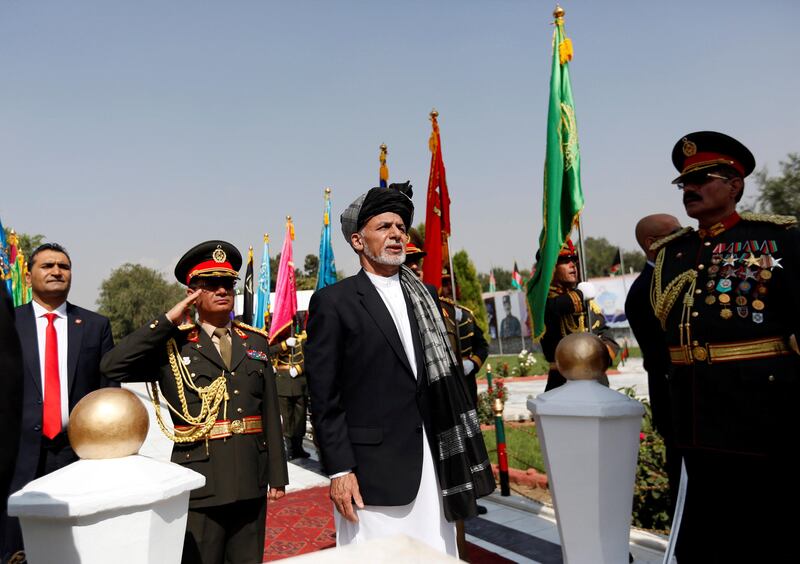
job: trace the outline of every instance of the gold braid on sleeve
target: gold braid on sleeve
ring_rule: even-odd
[[[665,250],[663,247],[659,252],[656,261],[652,283],[650,297],[651,305],[656,316],[660,321],[663,330],[666,330],[666,322],[670,312],[688,283],[690,287],[688,295],[689,300],[684,300],[684,305],[690,309],[693,304],[693,299],[691,293],[695,285],[698,274],[696,270],[690,269],[673,278],[666,287],[662,289],[662,269],[665,256]]]
[[[174,339],[170,339],[167,343],[167,353],[171,369],[173,373],[180,403],[180,411],[165,400],[170,411],[191,427],[187,430],[181,430],[175,429],[172,433],[165,425],[162,416],[160,407],[158,386],[157,382],[150,382],[150,394],[158,424],[165,436],[175,443],[185,443],[194,442],[206,438],[216,421],[222,402],[227,402],[229,398],[224,375],[219,376],[207,387],[195,387],[191,374],[180,357],[180,352]],[[186,386],[201,398],[201,411],[196,417],[189,412],[185,391]]]

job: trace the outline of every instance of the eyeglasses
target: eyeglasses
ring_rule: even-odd
[[[681,181],[677,182],[676,186],[678,190],[684,190],[686,186],[692,185],[693,186],[700,187],[711,181],[711,179],[718,179],[726,181],[730,181],[731,179],[725,176],[716,173],[706,172],[698,172],[696,173],[692,173],[683,177]]]
[[[221,287],[227,290],[233,290],[236,280],[232,278],[205,278],[197,280],[196,287],[207,291],[214,291]]]

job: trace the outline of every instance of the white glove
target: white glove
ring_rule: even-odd
[[[597,290],[594,284],[590,282],[580,282],[577,286],[577,290],[581,291],[583,295],[584,300],[591,300],[597,296]]]
[[[295,378],[298,374],[298,372],[296,368],[295,367],[291,367],[289,371],[290,376],[293,378]]]
[[[471,360],[467,359],[462,361],[463,368],[464,372],[465,375],[469,375],[474,369],[475,367],[475,363]]]
[[[463,312],[464,311],[459,308],[455,308],[455,317],[456,321],[460,323],[462,320],[463,316]]]
[[[294,337],[290,337],[285,340],[285,342],[287,347],[291,348],[296,346],[297,344],[297,339]]]

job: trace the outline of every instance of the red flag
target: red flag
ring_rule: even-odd
[[[276,283],[275,300],[270,328],[269,341],[271,345],[276,337],[285,329],[292,326],[297,309],[297,302],[295,272],[292,241],[294,237],[294,227],[290,217],[287,217],[287,229],[280,260]]]
[[[423,281],[441,289],[442,281],[442,272],[444,263],[447,258],[447,238],[450,233],[450,223],[449,210],[450,200],[447,187],[445,169],[443,162],[439,128],[437,120],[438,114],[434,109],[430,115],[432,126],[432,131],[429,142],[429,147],[432,153],[428,188],[425,227],[425,248],[427,255],[423,263]]]

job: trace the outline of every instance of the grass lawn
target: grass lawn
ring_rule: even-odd
[[[506,438],[506,447],[510,467],[525,470],[533,468],[541,472],[546,472],[535,427],[531,424],[523,426],[505,426]],[[497,463],[496,440],[495,428],[482,431],[489,456],[492,463]]]
[[[500,377],[508,377],[512,378],[518,374],[519,360],[518,354],[512,355],[490,355],[479,371],[477,377],[479,379],[486,379],[486,366],[491,365],[493,378]],[[535,351],[536,362],[530,375],[537,375],[546,374],[548,370],[549,364],[541,353]],[[629,347],[629,357],[641,357],[641,353],[639,347]],[[504,363],[508,365],[508,376],[503,375],[501,371]],[[616,368],[619,358],[612,367]]]

